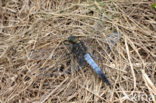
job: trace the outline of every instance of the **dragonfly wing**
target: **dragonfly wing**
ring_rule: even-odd
[[[105,75],[100,68],[92,58],[87,52],[84,56],[84,57],[87,62],[92,68],[99,76],[99,77],[103,79],[105,83],[106,82],[109,86],[111,84],[109,82]]]
[[[84,67],[86,62],[85,61],[84,57],[79,55],[78,58],[78,62],[81,67]]]
[[[103,41],[109,45],[109,46],[108,52],[112,51],[111,50],[115,45],[115,43],[116,45],[118,41],[122,38],[122,34],[120,33],[115,32],[111,34]]]

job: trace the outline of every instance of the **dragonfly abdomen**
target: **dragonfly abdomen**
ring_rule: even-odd
[[[99,77],[103,79],[105,83],[106,82],[109,86],[111,84],[109,82],[105,75],[100,68],[92,58],[87,52],[84,56],[84,57],[87,62],[92,68],[99,76]]]

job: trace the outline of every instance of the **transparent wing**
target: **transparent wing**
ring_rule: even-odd
[[[84,56],[84,57],[87,62],[92,68],[99,76],[99,77],[103,79],[105,83],[106,82],[109,86],[111,84],[109,82],[105,75],[100,68],[92,58],[87,52]]]
[[[79,55],[78,57],[78,61],[79,65],[83,68],[84,67],[86,63],[84,58],[83,55]]]
[[[122,38],[122,34],[120,33],[115,32],[111,34],[107,37],[105,37],[107,38],[103,41],[109,45],[109,49],[111,49],[109,51],[113,48],[118,41]]]

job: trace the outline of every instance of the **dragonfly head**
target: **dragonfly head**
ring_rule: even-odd
[[[70,36],[69,38],[68,36],[68,41],[71,43],[76,43],[76,36]]]

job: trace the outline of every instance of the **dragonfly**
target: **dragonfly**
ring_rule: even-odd
[[[85,60],[87,62],[96,73],[100,78],[104,80],[104,82],[108,85],[110,85],[110,82],[109,81],[103,72],[97,64],[93,59],[91,55],[87,52],[87,47],[83,44],[85,43],[81,41],[77,41],[76,36],[70,36],[69,38],[68,36],[68,40],[72,45],[72,52],[78,59],[78,63],[82,66],[86,65],[85,64]]]
[[[78,60],[78,64],[82,67],[84,67],[86,65],[86,61],[88,63],[98,76],[102,79],[103,79],[106,84],[110,85],[110,83],[106,76],[105,75],[97,64],[92,57],[87,51],[87,47],[85,46],[84,42],[80,41],[77,36],[69,36],[67,41],[71,43],[69,44],[72,44],[72,50],[71,50],[74,55],[76,56]],[[30,60],[44,60],[48,58],[50,54],[51,53],[47,51],[51,51],[51,49],[40,49],[38,50],[32,51],[29,53],[27,55]],[[118,41],[121,39],[122,35],[121,33],[115,33],[115,32],[111,34],[107,37],[106,38],[103,42],[107,44],[108,44],[107,52],[109,53]],[[71,72],[71,70],[69,70],[65,71],[66,74],[70,74]]]

